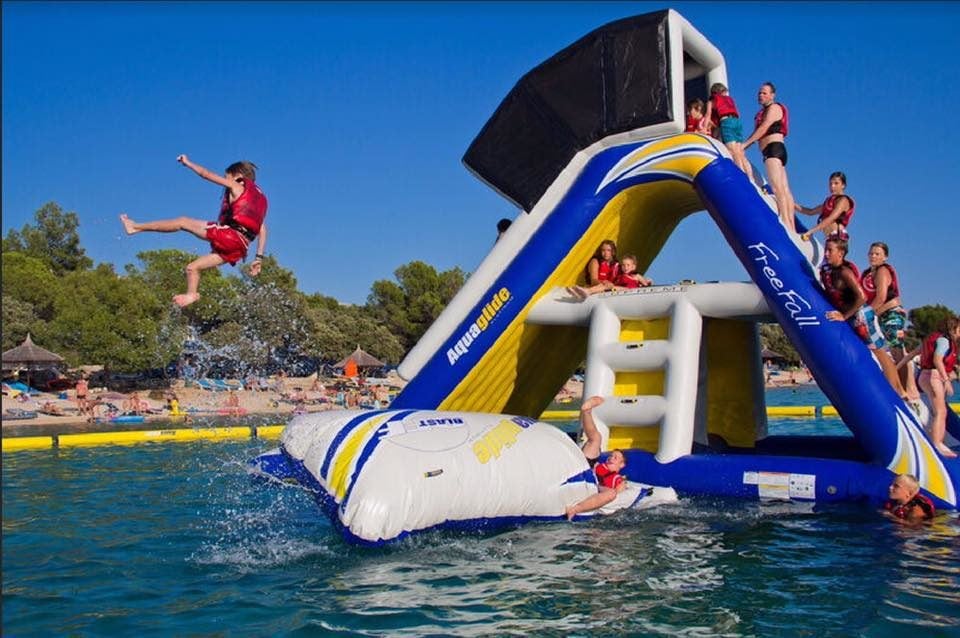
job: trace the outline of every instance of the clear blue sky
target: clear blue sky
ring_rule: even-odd
[[[886,240],[900,275],[907,307],[940,302],[960,310],[957,203],[960,83],[955,44],[960,8],[956,3],[532,3],[242,3],[3,2],[2,186],[3,232],[26,224],[43,203],[53,200],[79,215],[82,243],[94,262],[134,263],[139,251],[173,247],[204,253],[208,246],[187,235],[120,236],[119,211],[143,220],[182,215],[214,219],[221,191],[176,163],[179,152],[216,171],[243,157],[260,165],[259,180],[270,200],[268,251],[295,273],[301,289],[362,304],[374,279],[390,278],[395,267],[418,258],[441,268],[475,269],[494,242],[496,221],[517,211],[467,172],[460,159],[473,138],[521,75],[582,35],[611,20],[669,7],[677,9],[725,54],[732,94],[747,115],[754,113],[756,86],[770,78],[791,110],[788,172],[797,200],[812,207],[824,198],[828,173],[844,170],[857,205],[851,254],[862,267],[869,242]],[[686,219],[647,273],[657,281],[745,279],[745,273],[705,213]]]

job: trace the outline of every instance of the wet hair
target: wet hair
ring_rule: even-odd
[[[603,262],[602,250],[604,246],[610,246],[613,251],[613,259],[616,260],[617,250],[616,243],[612,240],[607,239],[602,241],[599,245],[594,255],[597,260]]]
[[[686,105],[688,113],[691,109],[695,109],[702,113],[703,113],[705,108],[705,104],[703,100],[699,98],[695,98],[688,101]]]
[[[622,450],[618,448],[610,451],[608,457],[615,453],[619,453],[623,459],[624,463],[625,466],[626,464],[626,456]]]
[[[239,175],[247,180],[256,182],[256,174],[257,166],[251,162],[247,161],[238,161],[230,165],[225,169],[225,173],[233,175]]]
[[[837,178],[842,182],[845,187],[847,184],[847,179],[845,174],[841,171],[836,171],[831,173],[829,177],[830,180]]]
[[[912,474],[905,473],[899,475],[895,477],[894,482],[900,481],[913,492],[918,491],[920,487],[918,479]]]
[[[634,262],[635,266],[638,262],[636,255],[632,254],[624,254],[620,259],[621,262],[626,260],[630,260]]]
[[[771,92],[775,94],[776,90],[775,86],[772,82],[768,81],[761,83],[761,87],[765,86],[769,87]]]
[[[876,241],[878,242],[873,242],[870,246],[871,251],[874,247],[879,247],[883,252],[885,256],[889,256],[889,249],[887,243],[880,241]]]
[[[728,91],[727,87],[723,83],[717,82],[711,85],[710,92],[711,96],[724,93],[724,92]]]
[[[842,239],[835,237],[831,237],[826,240],[825,244],[834,244],[842,253],[844,257],[847,255],[849,248],[848,242]]]

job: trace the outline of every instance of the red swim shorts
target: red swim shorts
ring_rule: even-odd
[[[209,222],[206,227],[206,235],[214,253],[216,253],[226,262],[233,265],[246,257],[248,242],[237,230],[227,226],[219,225],[214,222]]]

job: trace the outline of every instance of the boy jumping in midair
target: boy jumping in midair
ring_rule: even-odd
[[[190,161],[186,155],[179,155],[176,160],[203,178],[225,188],[218,222],[207,222],[186,217],[151,222],[137,223],[125,214],[119,216],[128,236],[143,231],[164,232],[187,231],[210,243],[212,252],[193,261],[186,268],[187,292],[173,296],[173,302],[182,308],[199,300],[198,288],[201,271],[227,263],[234,265],[246,257],[248,246],[253,239],[257,237],[257,249],[248,273],[252,276],[257,276],[261,269],[267,237],[267,231],[264,221],[268,205],[266,196],[255,183],[256,165],[247,161],[236,162],[227,167],[223,177]]]

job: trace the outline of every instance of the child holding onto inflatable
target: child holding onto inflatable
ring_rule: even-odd
[[[749,176],[752,174],[752,168],[746,158],[743,146],[744,137],[738,111],[735,103],[724,84],[717,82],[712,85],[710,91],[711,95],[706,108],[706,113],[701,122],[700,126],[703,133],[708,133],[708,124],[719,130],[721,140],[730,152],[734,163]]]
[[[176,160],[193,171],[202,178],[224,187],[224,192],[218,222],[207,222],[182,216],[177,218],[151,222],[137,223],[125,214],[119,215],[127,235],[146,231],[155,232],[167,232],[186,231],[210,243],[212,252],[193,261],[186,268],[187,292],[173,297],[173,302],[180,307],[190,305],[199,299],[198,287],[201,271],[227,263],[234,265],[246,257],[248,246],[253,239],[257,238],[256,256],[249,269],[250,276],[257,276],[261,270],[267,235],[264,219],[267,211],[267,199],[255,182],[256,165],[247,161],[240,161],[229,165],[222,176],[190,161],[186,155],[180,154]]]
[[[888,489],[889,499],[884,503],[884,508],[895,520],[913,522],[932,519],[935,513],[934,503],[924,495],[920,494],[920,487],[917,478],[910,474],[899,474],[893,481]]]
[[[612,281],[612,286],[607,285],[608,282],[601,282],[596,285],[588,287],[574,286],[566,289],[581,301],[593,294],[613,290],[621,290],[642,287],[647,287],[653,285],[653,281],[637,272],[637,256],[629,254],[622,258]]]
[[[601,450],[602,437],[592,416],[592,409],[603,403],[604,399],[598,396],[593,396],[583,402],[580,412],[580,424],[586,440],[582,448],[584,455],[597,477],[598,492],[565,509],[566,519],[571,520],[578,514],[598,509],[612,502],[627,486],[627,480],[618,473],[626,466],[626,460],[622,451],[614,449],[603,463],[598,463]]]

